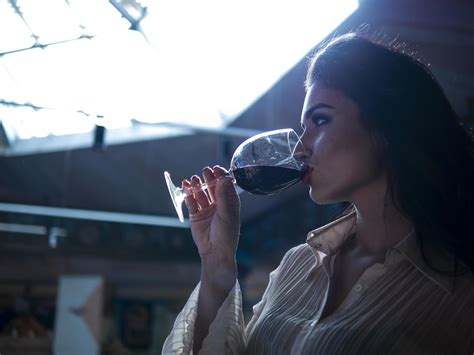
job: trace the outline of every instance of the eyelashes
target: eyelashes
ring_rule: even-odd
[[[331,121],[331,118],[325,114],[317,113],[316,113],[311,116],[310,116],[304,120],[312,121],[314,127],[317,128],[326,124]],[[301,136],[306,130],[306,125],[302,123],[301,122],[302,131]]]
[[[311,120],[314,124],[317,128],[318,127],[328,122],[329,120],[329,118],[325,115],[320,114],[316,114],[312,116],[311,115]]]

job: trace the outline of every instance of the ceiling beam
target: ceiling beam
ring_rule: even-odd
[[[99,211],[64,208],[42,206],[5,203],[0,203],[0,211],[11,213],[34,215],[53,217],[74,219],[91,220],[109,222],[167,227],[182,228],[189,228],[189,221],[185,219],[184,223],[181,223],[178,218],[163,216],[123,213],[115,212]]]

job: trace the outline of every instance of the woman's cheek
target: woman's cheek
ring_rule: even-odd
[[[326,159],[331,159],[332,152],[334,151],[334,144],[330,138],[325,132],[322,132],[316,136],[314,140],[312,152],[313,157],[312,158],[313,162],[315,166],[323,165],[327,164],[325,162]]]
[[[317,134],[315,138],[314,143],[315,146],[319,146],[323,144],[325,140],[326,135],[325,132],[320,132],[322,133]]]
[[[324,133],[320,133],[320,134],[315,135],[313,139],[312,149],[313,155],[319,155],[320,151],[324,151],[325,141],[325,135]]]

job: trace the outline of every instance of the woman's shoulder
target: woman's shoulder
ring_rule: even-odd
[[[302,259],[315,258],[315,255],[313,251],[311,246],[306,243],[302,243],[300,244],[295,246],[288,250],[284,256],[283,259],[282,263],[284,262],[295,261],[295,259]]]
[[[300,276],[305,274],[317,264],[317,258],[312,249],[308,244],[303,243],[293,247],[287,251],[282,260],[278,269],[278,274],[283,275],[294,277]]]

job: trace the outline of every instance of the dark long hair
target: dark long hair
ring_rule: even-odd
[[[356,102],[361,110],[361,119],[366,128],[371,132],[378,150],[385,162],[388,172],[388,192],[398,208],[414,225],[424,258],[433,269],[438,270],[426,257],[423,245],[434,244],[447,250],[473,270],[474,236],[474,145],[472,139],[460,123],[459,119],[440,86],[426,65],[395,47],[374,42],[354,32],[336,38],[323,45],[311,59],[305,84],[308,89],[316,80],[331,88],[339,90]]]

